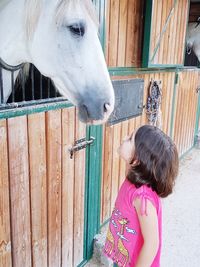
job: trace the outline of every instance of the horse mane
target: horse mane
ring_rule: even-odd
[[[25,0],[25,19],[26,31],[27,39],[30,40],[33,34],[38,22],[40,15],[43,3],[43,1],[41,0]],[[74,5],[79,4],[84,4],[85,9],[88,14],[97,26],[98,26],[98,21],[96,12],[91,0],[57,0],[57,7],[55,11],[55,19],[61,22],[70,3],[73,3]],[[2,0],[5,1],[11,1],[9,0]]]

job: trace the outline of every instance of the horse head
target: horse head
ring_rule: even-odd
[[[97,124],[106,121],[113,110],[114,104],[114,92],[105,61],[98,35],[98,24],[94,8],[92,2],[88,0],[51,0],[45,1],[31,0],[27,0],[26,7],[26,27],[27,45],[29,52],[30,60],[38,69],[41,73],[51,79],[61,94],[69,99],[72,103],[78,107],[80,120],[86,123]]]

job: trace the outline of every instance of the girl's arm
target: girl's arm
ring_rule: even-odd
[[[141,199],[137,198],[136,198],[133,203],[136,209],[140,224],[142,235],[143,235],[144,243],[142,247],[135,267],[150,267],[157,253],[159,245],[159,236],[158,219],[156,209],[153,205],[148,199],[146,208],[147,214],[145,215],[141,215]]]

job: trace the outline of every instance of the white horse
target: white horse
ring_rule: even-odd
[[[189,23],[187,31],[186,40],[187,52],[190,53],[191,49],[193,50],[199,61],[200,63],[200,27],[199,22],[194,22],[196,23]]]
[[[51,79],[61,94],[69,99],[72,103],[78,107],[80,120],[86,123],[97,124],[105,122],[113,111],[114,105],[114,92],[105,61],[98,35],[98,23],[95,11],[91,0],[0,0],[0,58],[6,63],[13,66],[23,63],[33,63],[41,73]],[[4,88],[4,96],[7,99],[11,92],[11,87]],[[3,73],[7,79],[7,74]]]

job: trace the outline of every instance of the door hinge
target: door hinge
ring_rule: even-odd
[[[196,93],[199,93],[200,91],[200,85],[198,88],[197,86]]]
[[[85,148],[90,145],[94,143],[95,138],[91,136],[89,140],[86,140],[86,138],[83,138],[74,142],[76,143],[69,149],[70,155],[70,159],[72,159],[75,152],[76,152]]]

